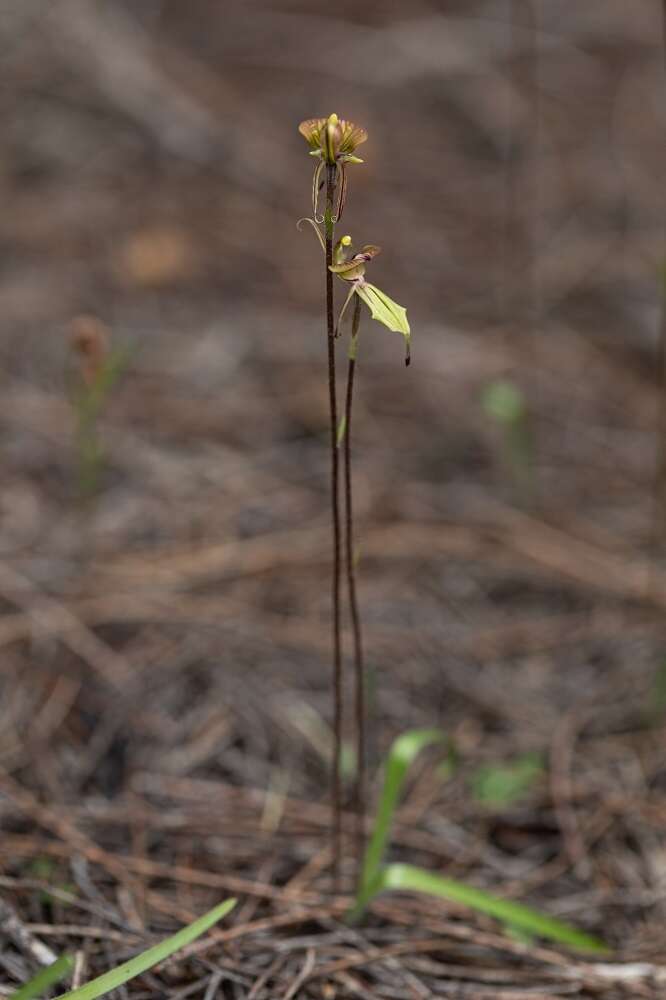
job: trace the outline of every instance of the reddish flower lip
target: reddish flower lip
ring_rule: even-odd
[[[365,264],[371,260],[381,252],[381,248],[374,245],[366,245],[357,253],[348,259],[341,260],[336,264],[330,266],[331,271],[347,281],[361,280],[365,272]]]

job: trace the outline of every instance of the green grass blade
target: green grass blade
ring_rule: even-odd
[[[179,949],[187,945],[201,935],[232,910],[236,903],[235,898],[224,902],[175,934],[123,964],[79,988],[61,995],[57,1000],[94,1000],[134,978],[170,956]]]
[[[409,768],[420,751],[427,746],[444,740],[444,734],[439,730],[410,730],[400,736],[393,742],[386,761],[385,776],[373,832],[365,855],[356,905],[357,910],[361,899],[375,881],[385,852],[397,803]]]
[[[456,880],[434,875],[423,869],[405,864],[392,864],[383,869],[373,887],[375,891],[390,890],[413,891],[428,894],[456,902],[493,917],[511,927],[530,934],[566,945],[576,950],[593,953],[608,953],[609,949],[601,940],[578,930],[569,924],[540,913],[522,904],[500,898]]]
[[[45,994],[49,988],[66,976],[72,968],[73,961],[70,956],[64,955],[48,966],[42,969],[31,979],[16,991],[10,995],[9,1000],[32,1000]]]

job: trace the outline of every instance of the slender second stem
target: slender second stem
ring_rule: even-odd
[[[333,817],[332,840],[332,860],[335,889],[339,891],[342,848],[342,807],[343,801],[341,767],[343,693],[342,686],[340,593],[341,561],[339,492],[339,471],[337,437],[338,430],[335,355],[335,333],[333,291],[333,273],[329,270],[333,260],[334,214],[333,210],[337,167],[333,164],[326,164],[325,244],[326,274],[326,319],[328,354],[328,372],[330,419],[331,479],[331,508],[333,537],[332,622],[333,636],[334,738],[332,776],[332,803]]]
[[[351,463],[351,437],[353,393],[361,303],[359,296],[355,295],[346,392],[344,424],[344,481],[346,570],[354,649],[354,697],[357,765],[355,795],[357,876],[359,880],[362,868],[364,851],[365,789],[365,760],[366,756],[365,735],[365,678],[361,622],[357,600],[353,521]]]
[[[663,553],[666,542],[666,288],[662,281],[661,294],[661,310],[658,340],[657,375],[658,380],[659,406],[657,433],[657,453],[653,505],[653,544],[657,552]],[[666,0],[662,0],[662,23],[664,67],[666,72]]]

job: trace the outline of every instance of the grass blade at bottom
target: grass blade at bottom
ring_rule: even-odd
[[[10,996],[8,1000],[32,1000],[45,994],[50,987],[65,977],[71,969],[73,964],[72,958],[67,955],[63,955],[50,965],[42,969],[32,978]]]
[[[506,900],[455,880],[431,874],[426,870],[406,864],[392,864],[383,869],[373,887],[373,895],[382,890],[416,891],[456,902],[497,919],[509,926],[539,937],[555,941],[581,951],[602,954],[607,954],[610,950],[604,942],[566,923],[510,900]]]
[[[233,898],[224,902],[175,934],[114,969],[79,988],[61,995],[56,1000],[94,1000],[132,979],[169,957],[176,951],[190,943],[205,932],[234,908],[236,902]]]

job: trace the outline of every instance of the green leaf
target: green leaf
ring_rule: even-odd
[[[45,994],[51,986],[63,979],[69,972],[73,964],[72,958],[65,954],[48,966],[42,969],[31,979],[15,992],[10,995],[9,1000],[32,1000]]]
[[[479,768],[472,780],[473,792],[478,801],[489,806],[505,806],[521,798],[543,773],[543,762],[540,754],[530,753],[505,764],[491,764]]]
[[[377,876],[386,848],[396,807],[410,766],[422,749],[429,745],[442,742],[446,738],[441,730],[408,730],[394,741],[387,757],[384,781],[372,835],[366,851],[362,868],[359,890],[359,897],[373,883]]]
[[[415,891],[446,899],[466,906],[492,917],[522,932],[555,941],[581,951],[601,954],[608,953],[610,949],[599,939],[580,931],[568,924],[538,912],[522,904],[501,898],[453,879],[438,876],[418,867],[402,864],[392,864],[383,869],[375,885],[375,892],[386,890]]]
[[[363,282],[356,285],[356,292],[366,304],[370,310],[372,318],[385,325],[389,330],[400,333],[405,337],[407,351],[407,359],[409,359],[409,349],[411,337],[410,327],[407,318],[406,309],[395,302],[387,295],[375,286],[367,282]]]
[[[61,995],[57,1000],[93,1000],[113,990],[139,975],[160,962],[171,956],[174,952],[190,943],[205,932],[233,909],[236,903],[235,899],[230,898],[172,936],[121,965],[79,988]]]
[[[367,282],[357,286],[357,292],[371,311],[372,318],[382,323],[392,331],[401,333],[408,338],[411,333],[405,308],[396,303],[387,295],[375,286]]]
[[[523,934],[537,935],[586,952],[607,953],[609,949],[602,941],[554,918],[544,915],[521,904],[500,898],[455,880],[432,874],[421,868],[404,864],[392,864],[380,867],[388,840],[393,817],[409,766],[424,746],[443,740],[443,734],[436,730],[414,730],[404,734],[394,741],[387,759],[386,770],[378,811],[373,832],[365,857],[354,906],[347,919],[358,920],[369,903],[379,892],[394,890],[421,892],[459,903],[495,918],[503,924]]]

